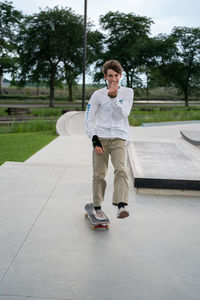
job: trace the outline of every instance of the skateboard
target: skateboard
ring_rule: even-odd
[[[86,213],[85,214],[85,219],[86,217],[89,221],[91,225],[91,227],[93,230],[97,228],[104,228],[108,230],[109,228],[110,221],[109,220],[105,214],[106,218],[105,220],[100,220],[96,219],[94,215],[93,214],[93,204],[91,203],[89,203],[85,205],[85,209]]]

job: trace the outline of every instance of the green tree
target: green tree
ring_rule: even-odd
[[[175,27],[172,32],[169,36],[162,36],[163,46],[163,50],[160,55],[161,59],[160,59],[158,68],[154,73],[159,81],[162,80],[166,84],[170,86],[175,86],[184,94],[185,106],[188,106],[189,102],[188,97],[192,89],[199,85],[199,78],[200,56],[200,27],[196,28],[182,27]],[[169,45],[169,41],[171,41],[171,46]]]
[[[173,37],[161,34],[159,36],[151,38],[147,38],[143,43],[141,51],[141,59],[143,60],[143,64],[141,68],[141,71],[146,74],[146,85],[147,97],[149,97],[149,88],[157,86],[165,86],[169,84],[166,76],[161,76],[161,71],[162,69],[162,74],[166,73],[166,67],[169,63],[171,58],[174,54],[176,49],[175,40]]]
[[[138,16],[132,13],[126,14],[122,13],[118,12],[109,12],[105,15],[100,17],[100,23],[103,29],[107,31],[107,35],[105,40],[106,50],[101,59],[101,62],[97,62],[100,64],[106,60],[111,58],[120,61],[121,64],[126,75],[127,86],[132,87],[134,83],[134,78],[136,78],[136,73],[138,72],[138,68],[144,64],[143,59],[141,53],[143,43],[147,39],[150,32],[150,27],[153,22],[150,18]]]
[[[31,77],[39,82],[45,78],[49,81],[50,91],[50,107],[54,105],[54,88],[56,82],[65,78],[69,89],[69,96],[72,101],[72,87],[75,83],[78,75],[82,73],[83,40],[83,17],[74,13],[71,8],[61,8],[55,7],[52,9],[48,8],[38,14],[35,14],[27,17],[21,27],[19,38],[19,44],[20,62],[22,69],[20,77],[23,82]],[[92,25],[88,22],[88,64],[92,63],[96,57],[93,53],[97,52],[100,42],[101,37],[100,33],[96,33],[91,30]],[[90,41],[95,34],[95,44]]]
[[[1,96],[2,88],[1,84],[2,82],[3,76],[6,72],[10,72],[14,66],[16,61],[15,54],[16,56],[16,37],[18,29],[18,26],[20,22],[22,17],[22,13],[17,10],[16,11],[12,5],[12,2],[5,1],[1,1],[3,2],[0,2],[0,94]]]
[[[63,60],[64,65],[64,69],[65,77],[69,92],[69,100],[71,101],[73,100],[72,89],[76,83],[78,76],[82,73],[83,61],[83,26],[81,31],[80,29],[74,36],[75,40],[72,44],[70,56],[66,51]],[[98,59],[103,50],[103,35],[97,30],[93,31],[92,28],[93,28],[92,24],[88,21],[87,28],[87,53],[86,64],[87,70],[92,63]]]
[[[188,106],[188,96],[194,84],[194,82],[199,74],[200,56],[200,27],[196,28],[182,27],[175,27],[172,32],[172,36],[176,39],[176,44],[177,48],[176,53],[172,67],[173,71],[173,80],[176,86],[180,88],[180,89],[184,94],[185,106]]]
[[[63,61],[64,53],[69,51],[71,45],[72,31],[73,27],[81,24],[77,16],[73,13],[71,9],[60,9],[56,6],[53,10],[48,8],[38,14],[35,14],[26,18],[21,28],[19,39],[19,43],[20,63],[22,67],[21,77],[24,81],[32,76],[38,79],[38,81],[45,77],[48,80],[50,88],[50,101],[49,106],[54,107],[54,93],[56,80],[59,73],[58,70]],[[71,21],[75,19],[75,23]]]

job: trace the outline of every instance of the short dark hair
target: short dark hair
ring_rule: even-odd
[[[102,70],[104,74],[107,74],[108,69],[112,69],[113,70],[116,72],[121,75],[122,73],[122,67],[120,63],[118,61],[114,60],[109,60],[105,62],[103,66]]]

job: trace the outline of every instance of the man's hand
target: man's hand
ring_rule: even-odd
[[[102,147],[96,146],[94,149],[97,154],[104,154],[105,152],[105,150],[103,146]]]
[[[92,139],[93,144],[95,152],[98,154],[102,154],[105,153],[105,150],[100,141],[97,135],[94,135]]]
[[[115,98],[117,95],[118,89],[115,83],[111,83],[111,85],[108,90],[108,96],[111,98]]]

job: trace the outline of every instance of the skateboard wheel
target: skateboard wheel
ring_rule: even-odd
[[[88,218],[88,214],[86,212],[84,216],[86,217],[84,218]]]
[[[109,225],[106,225],[106,230],[110,229],[109,228]]]
[[[91,225],[92,230],[96,229],[95,228],[95,226],[93,225]]]

